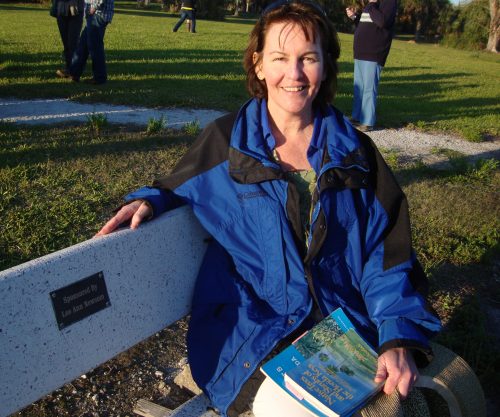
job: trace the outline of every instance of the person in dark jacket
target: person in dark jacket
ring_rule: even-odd
[[[335,30],[323,11],[315,4],[299,0],[285,0],[267,7],[254,27],[244,57],[248,89],[252,98],[236,112],[225,116],[207,126],[170,174],[126,196],[126,202],[96,235],[106,235],[127,221],[134,230],[142,222],[187,203],[211,236],[194,291],[187,341],[189,362],[194,380],[223,416],[236,416],[250,408],[256,417],[305,416],[302,408],[259,372],[260,365],[333,310],[341,307],[363,336],[379,353],[376,380],[385,382],[384,392],[391,393],[397,388],[402,397],[406,397],[419,374],[415,363],[425,363],[431,356],[429,338],[440,329],[440,321],[425,302],[426,278],[413,252],[406,198],[370,138],[355,129],[346,117],[330,104],[335,92],[340,48]]]
[[[56,75],[61,78],[70,78],[69,69],[73,54],[77,47],[83,22],[84,10],[84,0],[55,0],[55,5],[54,9],[58,27],[63,46],[63,53],[65,65],[64,69],[59,69],[56,71]]]
[[[376,103],[381,72],[386,62],[391,46],[397,9],[397,0],[368,0],[368,2],[360,12],[351,7],[346,9],[347,14],[356,24],[353,47],[354,53],[354,98],[352,114],[352,121],[363,131],[371,131],[375,125],[376,119]]]
[[[172,30],[175,33],[186,19],[189,19],[190,21],[189,29],[191,33],[196,33],[196,0],[183,0],[181,7],[181,14],[180,18]]]

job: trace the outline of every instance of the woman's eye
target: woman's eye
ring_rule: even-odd
[[[304,57],[304,59],[302,59],[306,62],[311,63],[317,62],[317,59],[313,57]]]

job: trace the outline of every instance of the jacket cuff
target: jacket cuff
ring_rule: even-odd
[[[422,368],[428,365],[432,360],[434,356],[432,349],[429,345],[425,346],[420,344],[418,341],[406,339],[396,339],[387,342],[380,346],[378,350],[378,355],[381,355],[387,351],[394,348],[404,348],[410,350],[415,361],[415,363],[418,368]]]
[[[411,321],[405,318],[399,318],[385,321],[379,329],[379,345],[378,354],[381,355],[388,350],[395,348],[405,348],[411,350],[415,360],[417,367],[423,367],[429,364],[433,357],[433,353],[428,341],[428,338],[423,334],[418,325]]]
[[[143,187],[129,194],[124,197],[127,204],[135,200],[143,200],[147,202],[151,207],[153,211],[152,218],[160,215],[165,212],[169,209],[174,208],[180,205],[180,204],[173,203],[175,199],[172,193],[168,193],[163,190],[157,188],[149,187]]]

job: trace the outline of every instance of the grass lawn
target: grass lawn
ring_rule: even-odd
[[[181,28],[178,33],[172,33],[171,29],[178,17],[155,9],[142,10],[135,7],[135,2],[117,1],[114,20],[107,30],[105,41],[110,82],[105,86],[96,89],[83,84],[76,85],[54,77],[55,70],[61,66],[61,45],[55,19],[50,17],[46,6],[16,3],[0,5],[0,97],[70,97],[75,100],[151,106],[177,106],[234,110],[247,98],[241,61],[242,55],[252,24],[252,20],[229,18],[224,22],[201,20],[197,22],[198,33],[194,35]],[[411,125],[420,128],[455,132],[470,140],[481,140],[489,136],[498,136],[500,123],[500,56],[488,53],[460,51],[427,44],[416,44],[401,40],[395,40],[383,75],[379,91],[379,124],[387,127]],[[352,99],[352,35],[340,34],[341,48],[339,93],[334,104],[349,115]]]
[[[198,34],[169,32],[178,17],[153,10],[139,11],[130,3],[118,2],[116,16],[106,35],[110,82],[101,88],[68,83],[53,76],[60,63],[60,43],[55,20],[49,17],[47,9],[34,5],[0,4],[0,97],[71,97],[76,100],[154,106],[183,106],[229,110],[237,108],[246,98],[240,60],[252,22],[232,19],[225,22],[198,21]],[[0,271],[10,267],[90,238],[110,215],[111,209],[119,204],[123,195],[171,169],[193,140],[195,129],[179,132],[168,130],[147,133],[145,128],[105,126],[98,131],[89,124],[26,127],[0,123]],[[419,164],[401,165],[388,153],[387,158],[409,198],[416,251],[430,277],[432,303],[443,319],[445,329],[438,340],[465,358],[477,372],[489,397],[499,403],[495,390],[500,384],[500,354],[493,341],[486,307],[500,304],[500,208],[498,202],[500,172],[497,161],[490,160],[471,165],[459,156],[451,155],[451,168],[439,171]],[[380,87],[380,123],[386,126],[412,125],[420,128],[455,131],[470,139],[479,140],[485,135],[498,135],[500,102],[499,58],[494,55],[451,50],[435,46],[395,41]],[[352,35],[340,35],[343,48],[341,62],[340,89],[335,103],[348,113],[352,98]]]
[[[90,238],[110,215],[111,209],[119,204],[123,195],[169,170],[185,151],[195,135],[170,130],[148,135],[145,130],[113,126],[101,128],[98,134],[89,125],[45,127],[21,127],[0,123],[0,262],[1,270]],[[486,308],[500,302],[499,270],[500,210],[498,203],[500,176],[497,161],[489,160],[472,165],[459,158],[452,159],[451,169],[439,171],[422,165],[402,166],[386,155],[409,198],[416,251],[430,277],[431,287],[430,299],[446,326],[438,340],[465,358],[477,372],[490,398],[500,383],[500,354],[493,341]],[[35,416],[44,408],[43,402],[37,406]]]

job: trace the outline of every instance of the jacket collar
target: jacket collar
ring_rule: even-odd
[[[284,178],[284,173],[272,156],[275,146],[275,140],[270,130],[267,112],[267,104],[265,100],[251,99],[242,106],[235,121],[231,135],[229,154],[229,171],[234,180],[241,183],[254,183],[268,180]],[[311,165],[319,177],[328,170],[336,168],[349,171],[353,169],[368,172],[368,162],[355,130],[345,116],[332,106],[328,106],[324,109],[316,109],[313,136],[308,152],[308,158]]]

